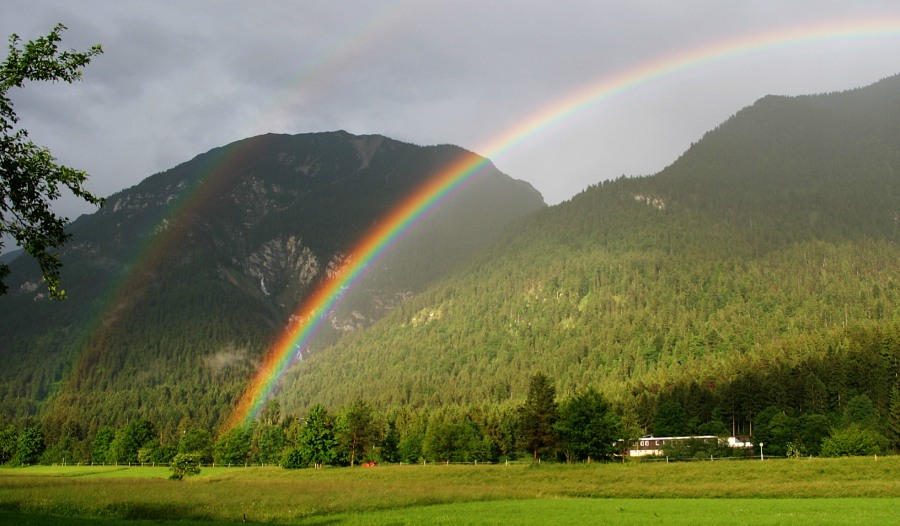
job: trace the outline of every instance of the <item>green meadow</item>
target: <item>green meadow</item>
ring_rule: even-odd
[[[7,468],[0,470],[0,524],[157,524],[162,521],[178,524],[202,523],[341,524],[643,524],[664,519],[667,524],[893,524],[900,522],[900,456],[872,458],[696,462],[682,463],[648,462],[582,465],[417,465],[291,470],[276,468],[204,468],[200,475],[181,481],[168,480],[169,470],[161,467],[51,467]]]

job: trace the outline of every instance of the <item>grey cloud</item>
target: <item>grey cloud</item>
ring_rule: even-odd
[[[524,119],[623,71],[674,52],[703,48],[733,37],[786,27],[804,27],[818,20],[844,20],[865,15],[900,21],[900,9],[895,2],[868,0],[850,3],[826,0],[811,11],[807,4],[769,1],[746,3],[687,0],[683,2],[574,0],[552,4],[544,1],[355,1],[327,2],[173,1],[149,2],[8,0],[0,4],[0,34],[18,33],[27,39],[47,32],[57,21],[68,24],[63,46],[81,49],[100,42],[106,52],[86,69],[83,83],[76,86],[53,85],[19,92],[14,103],[36,142],[47,145],[64,163],[90,171],[92,187],[110,193],[226,142],[269,131],[291,133],[345,129],[354,133],[380,133],[419,144],[452,143],[492,156],[501,170],[532,183],[554,204],[605,178],[652,173],[668,164],[704,132],[766,93],[796,94],[854,88],[900,72],[899,35],[845,42],[821,42],[789,49],[763,51],[678,72],[583,109],[502,152],[482,151],[499,135],[521,126]]]

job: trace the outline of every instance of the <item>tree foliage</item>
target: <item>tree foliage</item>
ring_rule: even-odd
[[[106,463],[110,457],[109,454],[110,447],[116,436],[116,429],[111,426],[107,425],[97,430],[92,442],[91,453],[91,461],[95,463],[102,464]]]
[[[11,461],[15,455],[17,447],[18,431],[13,423],[9,422],[4,419],[0,419],[0,464],[5,464]]]
[[[821,449],[821,455],[827,457],[852,456],[869,456],[883,453],[886,446],[886,441],[884,437],[876,432],[862,427],[857,424],[852,424],[846,428],[834,431],[830,437],[824,439]]]
[[[335,437],[334,420],[324,407],[318,403],[310,409],[299,437],[298,447],[302,464],[307,465],[312,464],[316,469],[320,469],[325,464],[332,463],[336,457],[337,438]]]
[[[249,462],[251,444],[253,428],[245,425],[233,428],[224,432],[215,443],[213,447],[213,459],[216,464],[225,465],[242,465]]]
[[[16,452],[12,462],[16,465],[29,465],[37,463],[45,447],[43,434],[39,425],[33,423],[22,428],[17,436]]]
[[[196,456],[201,463],[205,463],[212,462],[212,447],[213,441],[210,432],[205,429],[199,428],[191,428],[183,431],[182,436],[178,444],[178,454],[191,454]]]
[[[157,446],[155,425],[147,419],[137,419],[129,422],[117,431],[115,437],[109,445],[106,459],[107,463],[128,463],[149,462],[149,456]],[[143,458],[138,458],[142,450],[146,451]]]
[[[900,453],[900,386],[895,385],[892,389],[889,407],[889,412],[887,420],[887,431],[886,435],[889,441],[889,445],[896,453]]]
[[[99,45],[85,52],[59,51],[58,46],[64,26],[59,24],[46,36],[21,44],[19,37],[13,33],[9,40],[9,55],[0,65],[0,236],[9,235],[38,261],[51,297],[64,298],[64,291],[59,287],[61,262],[57,250],[71,235],[64,230],[68,219],[56,215],[51,208],[51,202],[60,197],[63,188],[90,203],[100,206],[104,201],[87,191],[84,186],[87,176],[85,172],[57,164],[48,149],[33,144],[24,128],[17,128],[18,121],[9,92],[13,88],[22,88],[27,81],[61,81],[72,83],[81,77],[81,69],[103,51]],[[3,280],[9,273],[8,265],[0,264],[0,295],[8,290]]]
[[[669,399],[659,404],[654,418],[653,427],[653,435],[661,437],[685,436],[690,433],[686,414],[678,401]]]
[[[172,460],[170,464],[170,468],[172,472],[171,479],[176,480],[181,480],[185,477],[199,474],[201,470],[200,467],[201,462],[200,455],[193,453],[178,453]]]
[[[562,403],[559,409],[559,418],[554,427],[559,437],[560,445],[569,460],[583,461],[600,460],[611,460],[618,451],[617,441],[623,437],[623,429],[621,418],[613,412],[611,405],[592,387]]]
[[[377,436],[377,429],[372,408],[369,403],[361,399],[357,399],[340,415],[336,433],[340,453],[352,467],[357,459],[361,459],[374,446]]]
[[[532,453],[532,460],[534,464],[538,463],[539,454],[549,450],[557,444],[557,437],[555,426],[559,416],[555,388],[548,377],[542,373],[536,373],[531,378],[529,385],[528,395],[519,413],[520,440],[525,449]]]

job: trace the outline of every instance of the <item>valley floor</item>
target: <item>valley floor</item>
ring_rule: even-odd
[[[247,521],[275,524],[417,524],[517,524],[607,522],[619,524],[643,524],[657,517],[667,517],[667,524],[710,522],[725,524],[777,524],[781,523],[876,524],[897,523],[900,515],[900,457],[671,463],[632,462],[623,464],[561,465],[417,465],[289,470],[278,468],[204,468],[200,474],[183,481],[169,481],[167,467],[37,467],[0,469],[0,522],[26,524],[107,524],[153,522],[223,524]]]

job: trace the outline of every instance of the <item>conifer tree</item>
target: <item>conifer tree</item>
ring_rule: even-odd
[[[896,452],[900,453],[900,387],[894,386],[891,393],[887,426],[887,437],[891,448]]]
[[[559,417],[558,407],[555,398],[555,388],[547,376],[542,373],[536,373],[530,380],[529,392],[526,401],[520,409],[520,437],[522,446],[533,454],[533,464],[537,464],[540,453],[550,450],[557,444],[557,435],[554,427]]]
[[[371,406],[365,401],[357,399],[347,410],[344,414],[337,434],[340,446],[352,467],[359,456],[373,446],[377,437],[377,431]]]

